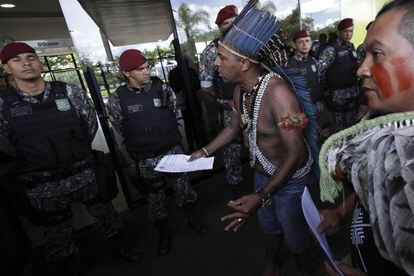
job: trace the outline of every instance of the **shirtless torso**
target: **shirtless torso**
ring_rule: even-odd
[[[278,123],[282,122],[284,117],[301,113],[300,104],[294,92],[279,78],[274,76],[270,78],[260,103],[260,106],[257,119],[257,125],[255,131],[257,146],[266,158],[269,161],[278,168],[283,168],[283,162],[293,156],[288,155],[297,155],[297,162],[293,172],[305,165],[308,159],[308,154],[301,130],[295,127],[288,129],[279,127]],[[244,132],[246,145],[248,145],[248,135],[247,133],[250,128],[254,128],[253,124],[243,127],[243,117],[246,117],[245,113],[249,114],[250,120],[255,120],[252,117],[254,106],[253,100],[256,104],[258,100],[255,94],[249,95],[249,93],[245,93],[244,100],[239,97],[243,97],[240,86],[237,86],[234,96],[234,102],[242,104],[235,105],[238,115],[233,119],[238,119]],[[257,159],[254,164],[254,168],[260,172],[266,174],[266,171]]]

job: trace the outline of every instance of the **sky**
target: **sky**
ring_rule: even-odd
[[[98,27],[80,5],[77,0],[59,0],[73,41],[80,56],[87,57],[95,62],[101,61],[105,61],[106,57]],[[302,16],[306,16],[314,18],[315,22],[315,27],[320,28],[339,19],[339,0],[301,0]],[[237,6],[240,11],[247,2],[247,0],[235,0],[231,1],[227,0],[171,0],[173,10],[177,10],[182,3],[188,4],[191,10],[195,10],[199,9],[204,10],[209,14],[211,28],[216,28],[214,21],[219,10],[226,5],[233,4]],[[143,50],[152,50],[158,46],[163,47],[168,47],[173,37],[171,36],[166,41],[160,42],[135,45],[131,45],[120,47],[112,47],[112,52],[114,56],[119,56],[125,49],[132,48]],[[298,1],[288,0],[272,0],[275,4],[277,9],[276,16],[282,18],[290,14],[292,10],[296,7]],[[179,39],[181,43],[186,40],[184,33],[178,28]],[[208,30],[208,26],[200,25],[199,30]]]

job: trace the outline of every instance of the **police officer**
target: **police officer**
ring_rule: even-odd
[[[349,41],[352,39],[354,26],[351,17],[341,20],[337,27],[339,34],[338,38],[321,52],[319,59],[320,65],[320,80],[323,85],[329,92],[329,106],[332,112],[332,118],[331,133],[335,133],[352,125],[355,121],[358,105],[358,93],[356,87],[357,54],[353,44]]]
[[[202,54],[202,65],[200,73],[200,83],[202,90],[214,96],[220,107],[219,125],[221,129],[228,125],[230,121],[230,116],[232,112],[232,104],[234,85],[229,83],[225,83],[219,74],[214,64],[217,54],[218,42],[224,35],[231,26],[237,15],[237,8],[233,5],[228,5],[221,9],[218,14],[215,22],[218,26],[221,37],[214,40],[206,47]],[[232,198],[237,199],[242,195],[241,188],[242,179],[241,174],[241,163],[240,159],[241,151],[241,144],[236,141],[234,141],[223,148],[223,153],[226,178],[231,187],[232,193]]]
[[[3,48],[0,55],[4,70],[15,78],[15,86],[7,88],[0,95],[0,151],[7,149],[6,155],[12,156],[19,161],[19,169],[15,170],[16,184],[27,197],[36,215],[36,220],[44,227],[47,240],[45,245],[46,259],[49,263],[49,268],[58,267],[74,272],[76,271],[74,262],[77,250],[74,244],[74,232],[71,221],[71,205],[74,200],[83,202],[101,230],[103,237],[110,240],[115,254],[129,261],[138,261],[141,257],[141,253],[129,248],[121,236],[121,219],[108,199],[103,200],[97,173],[98,169],[93,159],[91,145],[97,129],[96,114],[85,92],[78,87],[61,82],[45,82],[41,75],[42,66],[34,49],[24,43],[10,43]]]
[[[139,50],[131,49],[123,52],[120,57],[119,66],[123,73],[128,78],[128,84],[118,88],[115,93],[111,94],[108,102],[112,123],[115,129],[123,136],[126,149],[131,157],[135,162],[138,170],[143,178],[148,204],[149,218],[155,225],[159,233],[158,253],[162,256],[167,255],[170,249],[171,236],[167,221],[167,203],[165,191],[166,183],[170,184],[176,196],[176,201],[183,209],[188,219],[189,226],[200,235],[206,232],[207,228],[198,221],[194,213],[194,204],[197,199],[197,194],[190,185],[187,174],[173,173],[168,174],[154,171],[155,167],[165,155],[176,154],[182,154],[183,150],[179,145],[181,138],[176,119],[176,99],[173,90],[159,79],[150,77],[151,69],[148,61]]]
[[[309,88],[311,93],[311,97],[316,109],[316,115],[319,128],[319,133],[322,128],[322,117],[325,110],[325,105],[323,101],[323,91],[319,81],[318,67],[319,67],[318,61],[313,57],[308,54],[312,46],[312,41],[309,34],[306,30],[298,30],[294,35],[292,40],[294,44],[295,50],[295,54],[289,58],[288,63],[289,66],[294,67],[300,69],[300,73],[306,78],[307,82]]]

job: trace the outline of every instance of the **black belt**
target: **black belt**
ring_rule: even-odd
[[[81,164],[74,166],[67,167],[63,169],[49,170],[47,171],[35,172],[19,175],[16,180],[22,186],[27,189],[32,189],[43,183],[60,181],[82,172],[88,169],[92,168],[92,163],[88,160]]]

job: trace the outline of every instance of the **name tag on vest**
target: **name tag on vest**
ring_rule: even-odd
[[[349,56],[347,55],[349,54],[347,50],[342,50],[344,51],[339,51],[338,54],[339,57]]]
[[[135,105],[127,106],[129,114],[130,113],[142,112],[143,110],[143,109],[142,105],[138,104]]]
[[[59,111],[69,111],[71,108],[69,101],[67,98],[63,98],[65,99],[55,99],[56,106]]]
[[[161,99],[159,98],[154,98],[153,100],[155,108],[156,107],[161,107],[162,105]]]
[[[19,106],[21,107],[16,107],[10,108],[10,113],[12,117],[18,117],[22,116],[29,115],[33,114],[33,110],[31,106]]]
[[[313,63],[311,66],[313,72],[316,72],[316,67]]]

